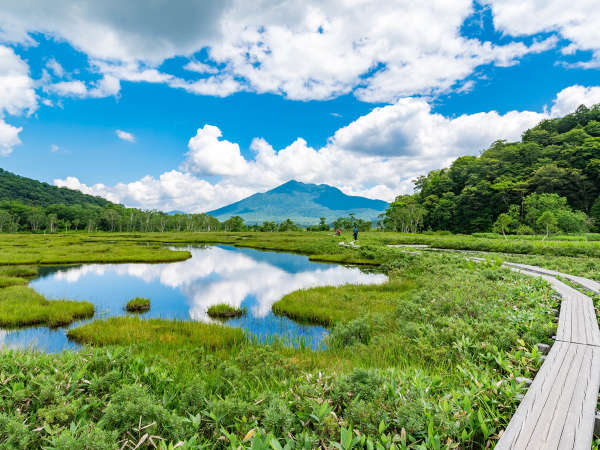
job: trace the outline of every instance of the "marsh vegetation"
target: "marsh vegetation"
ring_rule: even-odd
[[[150,300],[147,298],[141,297],[137,297],[128,301],[124,309],[129,312],[145,312],[150,310]]]
[[[237,307],[232,306],[224,303],[220,303],[215,305],[211,305],[207,310],[208,317],[225,319],[235,317],[240,317],[247,313],[247,308]]]
[[[278,340],[267,343],[235,327],[178,320],[113,317],[84,324],[68,330],[70,338],[87,345],[77,353],[65,352],[58,355],[6,350],[0,354],[0,374],[11,381],[0,385],[0,442],[10,446],[67,446],[83,442],[96,443],[96,448],[114,448],[120,441],[136,446],[147,432],[157,442],[183,442],[186,448],[218,445],[224,448],[332,447],[354,441],[354,446],[380,445],[384,448],[444,447],[480,448],[493,443],[512,415],[524,388],[515,381],[517,376],[533,377],[540,363],[535,343],[548,342],[555,329],[552,310],[556,305],[548,286],[540,280],[527,279],[500,267],[496,259],[483,264],[472,264],[461,255],[385,247],[409,237],[384,233],[362,234],[361,249],[342,249],[328,233],[288,233],[277,235],[244,234],[169,235],[168,242],[231,243],[360,261],[371,261],[390,278],[380,285],[350,285],[304,289],[287,294],[273,308],[280,314],[327,326],[329,333],[319,350]],[[108,234],[95,236],[89,247],[92,254],[97,245],[140,246],[141,236]],[[413,243],[428,239],[466,241],[466,237],[413,236]],[[507,242],[523,245],[521,241],[481,237],[470,241]],[[164,235],[142,236],[160,246]],[[148,247],[161,260],[165,249]],[[564,256],[552,256],[557,264],[566,262]],[[557,243],[544,241],[542,249]]]

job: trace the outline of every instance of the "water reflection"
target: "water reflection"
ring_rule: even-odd
[[[91,301],[96,306],[97,316],[103,317],[124,314],[123,307],[128,299],[138,296],[151,298],[151,310],[143,316],[211,321],[206,312],[209,306],[220,303],[246,307],[249,313],[241,318],[229,320],[227,325],[239,327],[260,337],[285,336],[299,336],[315,348],[327,332],[322,327],[299,324],[291,320],[273,315],[270,306],[284,295],[297,289],[328,285],[355,284],[372,284],[385,282],[388,278],[382,274],[366,273],[356,268],[310,262],[306,256],[236,248],[228,246],[216,246],[207,248],[189,247],[192,258],[182,262],[163,264],[95,264],[64,267],[44,267],[40,269],[40,277],[29,284],[48,298],[65,298]],[[10,347],[31,346],[46,351],[59,351],[66,348],[76,348],[75,344],[67,340],[63,329],[33,328],[21,330],[1,331],[0,343]]]

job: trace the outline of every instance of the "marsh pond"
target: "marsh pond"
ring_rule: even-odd
[[[297,323],[285,317],[275,316],[271,309],[272,305],[286,294],[299,289],[321,286],[334,286],[346,284],[378,284],[387,281],[387,277],[379,273],[370,273],[355,267],[312,262],[304,255],[269,252],[223,245],[203,247],[193,246],[183,248],[192,254],[191,258],[182,262],[159,264],[92,264],[61,266],[43,266],[39,268],[39,276],[30,282],[31,287],[49,299],[87,300],[95,304],[95,319],[127,314],[123,309],[128,300],[138,296],[151,299],[151,309],[140,316],[208,322],[215,321],[207,316],[209,306],[224,303],[245,309],[245,315],[224,321],[226,325],[239,328],[261,339],[279,337],[295,342],[300,339],[315,349],[328,331],[323,327]],[[19,348],[32,348],[48,352],[58,352],[65,349],[75,349],[80,346],[66,338],[66,328],[31,327],[11,330],[0,330],[0,347]],[[82,321],[74,323],[71,327],[79,325]]]

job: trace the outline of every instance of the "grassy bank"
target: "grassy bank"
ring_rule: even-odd
[[[94,306],[88,302],[61,300],[55,300],[49,301],[29,287],[23,286],[13,286],[0,289],[0,327],[12,327],[38,325],[46,325],[52,327],[68,325],[77,319],[93,317],[94,312]]]
[[[97,345],[127,345],[143,343],[148,346],[165,347],[160,349],[175,347],[206,347],[213,350],[230,347],[244,340],[243,332],[239,329],[195,322],[154,319],[143,320],[137,317],[114,317],[104,320],[98,320],[75,328],[68,331],[68,337],[78,342]]]
[[[133,242],[129,240],[120,240],[117,235],[107,233],[98,238],[90,235],[78,233],[45,235],[33,234],[23,234],[13,235],[0,233],[0,265],[30,264],[105,263],[140,262],[170,262],[184,260],[192,256],[186,251],[173,251],[158,245],[149,245],[143,242]]]
[[[299,290],[285,296],[274,304],[272,308],[275,314],[283,315],[295,320],[320,324],[326,326],[331,326],[338,322],[348,322],[359,317],[375,314],[386,314],[396,306],[396,299],[407,291],[415,288],[415,284],[410,281],[395,279],[391,282],[378,285],[346,285],[339,287],[322,287]]]
[[[404,249],[385,248],[385,244],[404,235],[361,233],[361,249],[345,249],[337,244],[338,239],[326,233],[279,233],[200,234],[90,235],[90,250],[97,246],[139,246],[140,242],[169,243],[207,243],[222,242],[358,261],[381,263],[390,280],[385,285],[328,287],[297,291],[283,298],[275,308],[281,314],[326,325],[330,332],[323,350],[295,349],[278,344],[263,345],[244,337],[240,330],[222,326],[127,317],[92,322],[68,332],[76,341],[92,344],[78,353],[65,352],[57,356],[27,352],[0,351],[0,446],[67,448],[79,445],[91,448],[114,448],[126,445],[151,448],[149,438],[174,445],[183,441],[183,448],[307,448],[349,448],[348,441],[354,441],[354,447],[401,448],[485,448],[492,445],[513,414],[524,387],[516,384],[515,376],[533,377],[540,363],[535,343],[548,342],[556,327],[551,309],[556,306],[546,283],[521,276],[494,264],[470,264],[461,254],[424,252],[411,254]]]

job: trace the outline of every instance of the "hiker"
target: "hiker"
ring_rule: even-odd
[[[353,232],[353,240],[356,241],[358,237],[358,229],[356,225],[354,225]]]

